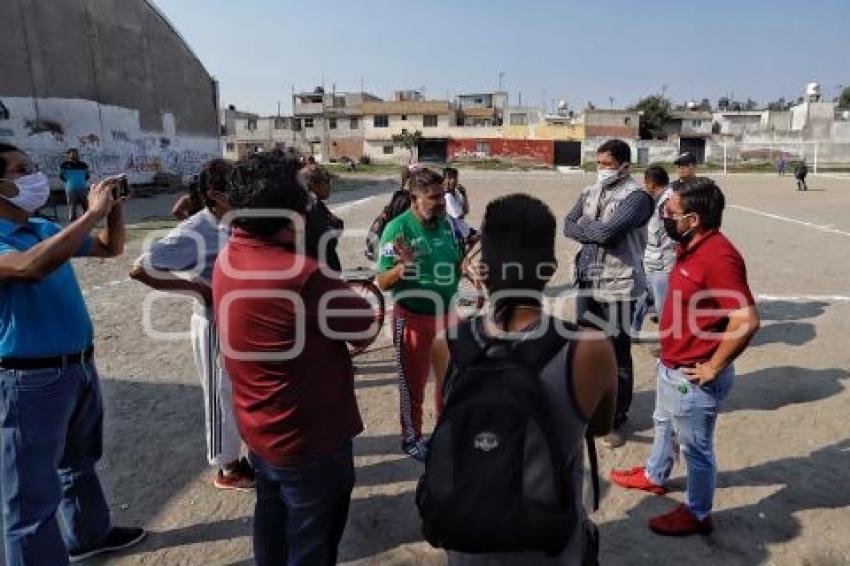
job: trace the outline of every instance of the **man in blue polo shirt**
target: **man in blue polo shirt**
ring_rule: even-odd
[[[108,178],[92,187],[89,210],[65,229],[32,215],[45,203],[49,194],[48,180],[17,147],[0,143],[0,455],[0,475],[6,558],[8,566],[39,565],[63,565],[134,544],[144,538],[145,530],[113,527],[95,466],[101,456],[103,411],[98,377],[92,358],[93,326],[69,258],[76,256],[113,257],[122,254],[125,237],[121,203],[113,200],[112,189],[118,178]],[[93,238],[90,233],[104,217],[108,225]],[[61,514],[64,528],[60,531],[56,516],[57,508]]]

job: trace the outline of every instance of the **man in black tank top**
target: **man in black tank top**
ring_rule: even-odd
[[[557,268],[554,248],[556,224],[553,214],[542,201],[527,195],[516,194],[494,200],[487,206],[482,231],[481,268],[491,303],[491,310],[482,322],[482,329],[487,335],[520,340],[528,339],[539,324],[554,322],[542,316],[542,292]],[[617,364],[612,344],[602,333],[584,330],[567,337],[572,340],[572,358],[555,356],[541,374],[545,390],[564,417],[557,422],[570,430],[563,430],[564,454],[582,453],[585,432],[588,428],[598,437],[611,431],[616,400]],[[564,551],[558,557],[539,552],[491,554],[467,554],[449,552],[449,565],[500,564],[542,564],[551,565],[594,564],[599,542],[595,527],[587,518],[582,507],[579,511],[582,520],[577,522]],[[432,359],[438,388],[442,388],[450,362],[446,336],[439,336],[434,345]],[[568,458],[575,469],[570,475],[571,489],[580,495],[582,484],[581,458]],[[558,392],[565,393],[562,399],[556,399]]]

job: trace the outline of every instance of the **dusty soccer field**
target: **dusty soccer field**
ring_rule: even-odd
[[[673,490],[664,498],[610,488],[604,478],[612,467],[642,465],[650,450],[654,393],[654,360],[647,345],[634,345],[636,384],[629,444],[615,452],[599,446],[605,496],[594,518],[602,533],[602,564],[802,564],[819,565],[850,564],[850,339],[850,176],[813,176],[808,193],[796,193],[793,178],[770,175],[717,176],[728,200],[723,229],[744,254],[763,319],[763,328],[737,365],[738,379],[718,423],[716,438],[719,470],[714,535],[677,540],[655,537],[646,528],[646,519],[683,499],[684,465],[674,471]],[[140,251],[147,229],[159,223],[136,224],[125,257],[117,260],[82,260],[75,264],[96,325],[96,348],[106,407],[106,447],[100,471],[117,524],[142,524],[152,532],[145,544],[107,562],[111,564],[251,564],[251,520],[254,494],[215,491],[204,455],[202,399],[187,338],[191,306],[187,298],[158,298],[150,304],[150,326],[173,339],[154,339],[143,327],[143,305],[149,292],[125,276]],[[400,454],[397,429],[398,399],[393,356],[386,333],[371,351],[358,359],[357,392],[366,430],[355,442],[357,481],[339,559],[345,564],[443,564],[443,554],[421,541],[413,494],[422,466]],[[460,172],[472,200],[472,224],[479,224],[487,200],[514,192],[528,192],[544,199],[561,218],[593,177],[589,174]],[[391,182],[357,179],[335,194],[331,202],[349,228],[365,230],[388,198]],[[131,222],[166,213],[174,196],[131,202],[128,213]],[[560,267],[554,291],[567,289],[574,244],[558,237]],[[368,266],[362,252],[362,235],[342,241],[344,267]]]

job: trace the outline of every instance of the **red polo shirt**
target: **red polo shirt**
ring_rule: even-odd
[[[217,260],[213,277],[213,294],[222,355],[232,382],[235,414],[243,440],[253,452],[270,464],[280,466],[294,464],[314,456],[334,452],[363,430],[354,392],[352,363],[345,341],[326,335],[326,330],[339,333],[365,332],[375,320],[369,303],[356,294],[340,279],[323,274],[315,260],[295,254],[281,246],[257,239],[237,229]],[[322,297],[331,292],[340,295],[327,304],[333,312],[322,314]]]
[[[746,268],[741,254],[723,234],[716,230],[708,233],[690,249],[683,249],[680,245],[677,250],[677,259],[669,278],[668,289],[659,326],[661,337],[661,360],[667,367],[692,366],[699,362],[707,362],[717,349],[727,325],[729,312],[754,305],[755,303],[747,282]]]

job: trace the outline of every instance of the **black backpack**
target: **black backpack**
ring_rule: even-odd
[[[540,551],[555,555],[561,553],[580,515],[574,511],[582,503],[570,501],[568,469],[539,373],[567,342],[552,323],[540,337],[519,342],[482,337],[480,316],[459,324],[457,338],[449,340],[451,364],[445,384],[445,407],[431,438],[425,472],[417,486],[416,501],[423,523],[423,536],[433,546],[466,553]],[[598,506],[598,479],[595,452],[589,432],[588,441],[595,500]]]
[[[373,222],[367,234],[365,256],[372,261],[376,261],[378,255],[377,250],[383,230],[389,222],[407,210],[410,206],[410,198],[409,191],[402,189],[395,191],[391,197],[390,201],[384,208],[377,218]]]

